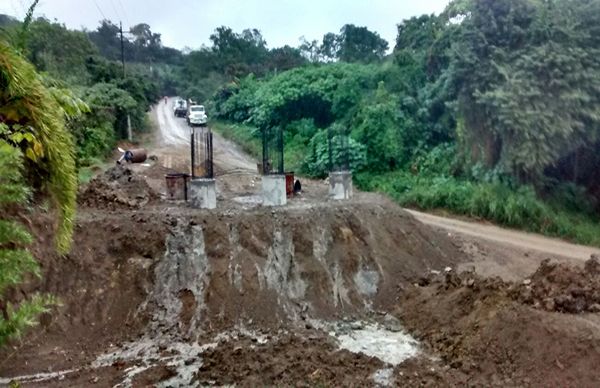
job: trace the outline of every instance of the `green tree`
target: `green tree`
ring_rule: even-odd
[[[53,76],[65,80],[69,79],[79,83],[86,82],[86,73],[85,62],[86,58],[97,53],[97,50],[84,32],[68,30],[65,26],[60,24],[51,22],[43,18],[39,18],[32,23],[29,29],[29,36],[26,48],[27,56],[39,71],[44,71],[48,72]]]
[[[104,57],[110,60],[120,60],[121,57],[120,52],[120,42],[119,33],[120,27],[108,20],[102,20],[97,30],[89,32],[89,37]],[[132,50],[128,50],[129,53]]]
[[[237,77],[249,74],[249,73],[264,74],[265,62],[268,56],[268,51],[266,47],[266,43],[259,31],[255,29],[248,29],[244,30],[240,33],[236,33],[229,27],[222,26],[217,28],[210,38],[212,42],[211,52],[215,55],[213,58],[215,69],[225,69],[224,74],[230,77]]]
[[[545,2],[529,0],[509,1],[480,0],[474,3],[471,13],[464,21],[464,35],[454,64],[454,79],[460,90],[460,112],[464,120],[463,140],[474,161],[480,161],[489,167],[498,167],[524,182],[540,183],[546,168],[553,165],[561,158],[574,152],[585,144],[594,143],[599,139],[600,116],[597,112],[600,86],[600,52],[598,48],[597,25],[600,20],[600,7],[597,2],[580,1],[566,2]]]
[[[332,33],[328,33],[323,36],[321,44],[316,41],[310,42],[303,38],[300,50],[306,58],[313,62],[329,62],[337,60],[348,62],[370,63],[380,61],[385,57],[388,46],[388,42],[381,38],[378,33],[370,31],[365,27],[359,27],[352,24],[346,24],[341,29],[339,34]]]
[[[89,105],[94,114],[87,118],[88,127],[97,118],[101,118],[100,122],[95,123],[102,128],[102,122],[106,121],[110,122],[114,131],[114,138],[123,139],[127,137],[127,115],[130,114],[134,117],[135,121],[141,120],[145,110],[139,111],[139,103],[127,92],[110,83],[98,83],[93,86],[85,90],[83,98]],[[83,133],[77,131],[77,138],[81,145],[91,139],[86,139]],[[89,155],[93,157],[98,155]]]
[[[372,101],[363,100],[363,104],[354,121],[355,123],[352,135],[358,142],[366,146],[367,159],[366,168],[370,171],[377,172],[393,170],[401,166],[405,159],[404,142],[399,127],[397,103],[394,96],[389,93],[382,82],[380,82]]]
[[[0,122],[6,127],[0,138],[8,141],[23,150],[29,162],[30,178],[37,184],[37,188],[50,194],[59,210],[59,227],[56,243],[62,253],[69,251],[76,203],[77,179],[75,167],[74,147],[72,138],[65,126],[65,117],[80,114],[79,101],[55,87],[47,87],[32,65],[5,43],[0,40],[0,116]]]
[[[378,33],[370,31],[365,27],[358,27],[352,24],[348,24],[343,26],[337,39],[338,48],[336,52],[336,56],[339,60],[347,62],[356,62],[369,63],[379,61],[384,57],[389,46],[387,41],[380,37]]]
[[[296,67],[300,67],[308,62],[302,55],[301,50],[286,45],[286,46],[269,50],[267,63],[269,71],[279,72],[289,70]]]
[[[7,218],[10,208],[24,204],[28,197],[29,192],[23,183],[22,170],[22,156],[19,150],[0,138],[0,212],[1,216],[0,221],[0,309],[2,313],[0,317],[0,346],[5,345],[8,340],[21,336],[25,328],[36,325],[36,319],[39,314],[48,311],[48,307],[56,301],[52,297],[36,295],[16,306],[5,300],[5,292],[11,287],[16,286],[25,280],[25,275],[30,274],[40,277],[40,269],[38,264],[26,247],[32,242],[32,238],[23,226]],[[8,134],[8,127],[0,122],[0,134]]]

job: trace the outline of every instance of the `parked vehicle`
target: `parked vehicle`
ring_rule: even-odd
[[[187,121],[189,125],[194,126],[207,126],[207,116],[203,105],[190,105],[187,115]]]
[[[186,117],[188,109],[188,105],[184,99],[176,99],[174,105],[173,109],[174,111],[174,116],[179,117]]]

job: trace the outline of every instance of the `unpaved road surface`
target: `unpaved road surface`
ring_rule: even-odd
[[[581,245],[571,244],[561,240],[550,238],[535,234],[501,228],[496,226],[458,220],[429,214],[412,210],[407,210],[414,216],[423,223],[455,233],[496,243],[505,245],[516,248],[530,250],[563,257],[584,262],[588,260],[592,254],[600,254],[600,249]]]
[[[470,259],[459,267],[465,269],[472,267],[481,274],[487,276],[500,276],[508,280],[514,280],[523,278],[532,273],[542,261],[549,258],[555,260],[580,266],[594,254],[600,255],[600,249],[593,247],[574,244],[558,239],[550,238],[541,235],[503,228],[494,225],[477,222],[469,222],[406,209],[410,214],[423,223],[441,231],[445,231],[448,235]]]
[[[152,113],[156,119],[158,124],[157,143],[162,150],[167,154],[171,154],[172,158],[182,157],[189,158],[190,131],[185,119],[175,117],[172,109],[174,98],[170,98],[166,103],[162,102],[155,106]],[[241,171],[256,171],[256,161],[240,150],[238,146],[222,137],[218,134],[213,132],[214,162],[226,173],[234,170]]]

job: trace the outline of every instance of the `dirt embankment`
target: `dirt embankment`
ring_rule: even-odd
[[[398,284],[407,282],[426,270],[441,269],[457,261],[458,252],[440,235],[432,234],[399,209],[383,203],[348,207],[342,204],[314,206],[303,210],[277,209],[260,209],[246,212],[221,214],[207,212],[189,216],[169,215],[170,233],[167,238],[165,258],[156,263],[154,290],[149,302],[157,312],[157,321],[174,322],[170,317],[185,316],[185,333],[191,335],[208,327],[225,329],[239,323],[260,327],[274,327],[313,318],[332,319],[348,315],[362,317],[370,310],[388,310],[395,302]]]
[[[82,192],[72,252],[64,258],[54,254],[51,246],[50,217],[38,217],[33,229],[39,240],[32,250],[44,268],[43,280],[18,289],[14,295],[28,295],[36,291],[53,293],[61,299],[63,305],[43,318],[43,325],[21,343],[15,343],[0,354],[0,374],[4,376],[27,375],[77,369],[66,377],[69,384],[115,382],[131,364],[117,361],[92,368],[92,362],[101,354],[122,348],[128,343],[141,339],[153,342],[197,341],[239,326],[275,333],[282,328],[305,328],[311,319],[335,320],[344,317],[363,318],[378,310],[388,311],[395,304],[399,283],[407,284],[425,271],[440,269],[457,261],[459,253],[445,237],[430,231],[387,200],[351,203],[308,203],[301,206],[276,209],[258,207],[251,210],[228,208],[216,211],[201,211],[162,202],[140,177],[126,168],[115,168],[91,182]],[[360,356],[340,355],[342,364],[330,382],[336,382],[360,360]],[[165,379],[169,372],[156,365],[135,378],[148,377],[152,370]],[[335,345],[326,341],[320,345],[332,352]],[[292,345],[272,346],[273,351],[290,349]],[[290,379],[305,372],[299,370],[289,375]],[[292,344],[305,340],[288,337]],[[45,385],[54,380],[49,377],[40,384]],[[60,386],[62,381],[56,376],[54,383]]]
[[[361,354],[352,353],[346,350],[340,350],[322,335],[310,335],[310,333],[298,333],[303,335],[287,335],[262,345],[258,344],[249,338],[245,338],[235,343],[229,342],[203,353],[204,363],[195,374],[194,380],[204,384],[212,382],[218,385],[233,385],[247,387],[282,385],[300,387],[331,386],[372,386],[374,382],[371,376],[385,365],[380,360]]]
[[[73,250],[65,257],[55,254],[51,232],[53,224],[51,217],[40,215],[33,217],[31,227],[38,239],[31,251],[41,264],[43,275],[42,281],[34,280],[12,292],[8,299],[16,302],[22,298],[35,292],[51,293],[59,298],[61,305],[41,317],[41,325],[30,332],[22,342],[16,342],[0,352],[0,375],[12,374],[35,373],[64,369],[93,360],[101,349],[134,337],[146,324],[148,317],[145,313],[138,311],[138,307],[145,299],[153,283],[153,262],[164,253],[164,239],[155,237],[167,234],[167,225],[153,216],[133,213],[124,213],[99,217],[82,214],[78,217],[75,228]]]
[[[81,207],[106,210],[139,209],[149,204],[156,204],[161,196],[149,186],[145,179],[135,173],[128,167],[118,165],[109,169],[95,178],[81,190],[78,196],[78,202]]]
[[[584,269],[546,262],[525,282],[505,282],[497,278],[482,278],[473,273],[466,272],[458,275],[453,272],[422,278],[419,285],[412,286],[403,293],[396,313],[406,327],[435,353],[440,355],[446,367],[423,381],[455,385],[534,386],[564,386],[591,387],[600,385],[600,375],[595,372],[595,367],[600,361],[600,320],[597,314],[583,314],[594,305],[600,288],[597,259],[590,259]],[[571,312],[578,315],[564,314],[558,312]]]

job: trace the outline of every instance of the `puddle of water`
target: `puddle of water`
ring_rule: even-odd
[[[340,348],[348,350],[354,353],[362,353],[369,356],[374,357],[394,366],[399,364],[410,358],[417,356],[419,352],[418,342],[409,335],[402,331],[389,331],[375,324],[370,324],[362,325],[359,323],[353,326],[357,329],[346,330],[340,333],[334,331],[334,336],[337,340]]]
[[[130,387],[134,379],[137,375],[154,366],[162,364],[175,369],[175,376],[156,385],[159,388],[196,387],[199,383],[193,384],[191,382],[195,374],[202,365],[202,353],[209,349],[215,348],[221,342],[225,342],[243,337],[253,338],[261,345],[268,341],[266,337],[240,325],[229,331],[223,332],[214,337],[210,343],[200,344],[175,341],[167,337],[161,339],[151,338],[146,338],[127,344],[113,352],[102,355],[91,365],[95,368],[110,365],[119,360],[126,361],[136,361],[139,365],[127,369],[123,381],[114,387]]]
[[[393,385],[393,369],[391,368],[384,368],[386,369],[381,369],[375,372],[371,377],[375,383],[377,387],[389,387]]]
[[[4,378],[0,377],[0,386],[7,386],[13,381],[17,381],[21,383],[36,383],[58,378],[59,380],[65,376],[71,373],[78,371],[78,369],[70,369],[68,370],[59,371],[57,372],[41,373],[11,378]]]
[[[117,361],[135,362],[135,365],[125,370],[123,380],[114,387],[129,387],[137,375],[156,365],[164,365],[175,369],[176,374],[173,378],[159,383],[157,387],[192,387],[191,380],[202,364],[202,353],[217,346],[221,342],[225,342],[245,337],[253,338],[260,345],[269,341],[267,336],[248,329],[241,325],[233,329],[219,334],[209,343],[200,344],[175,341],[168,337],[145,337],[112,350],[98,357],[92,364],[82,368],[27,376],[20,376],[14,379],[24,383],[41,382],[63,377],[76,371],[89,368],[96,369],[112,365]],[[385,326],[357,321],[349,321],[332,323],[313,320],[314,326],[326,332],[336,340],[340,348],[378,358],[384,362],[393,366],[397,365],[419,353],[418,342],[406,333],[398,326]],[[373,382],[378,386],[393,386],[393,369],[387,367],[375,372],[372,376]],[[7,385],[12,379],[0,378],[0,385]]]
[[[167,337],[161,341],[153,338],[146,338],[135,342],[127,344],[113,352],[104,354],[96,359],[92,364],[93,368],[111,365],[117,361],[135,361],[141,364],[125,370],[124,380],[114,387],[127,387],[131,386],[134,378],[139,374],[154,366],[162,364],[175,369],[176,376],[157,385],[161,387],[189,387],[194,374],[201,365],[201,354],[208,349],[216,347],[218,343],[211,343],[200,345],[196,343],[170,342]]]

